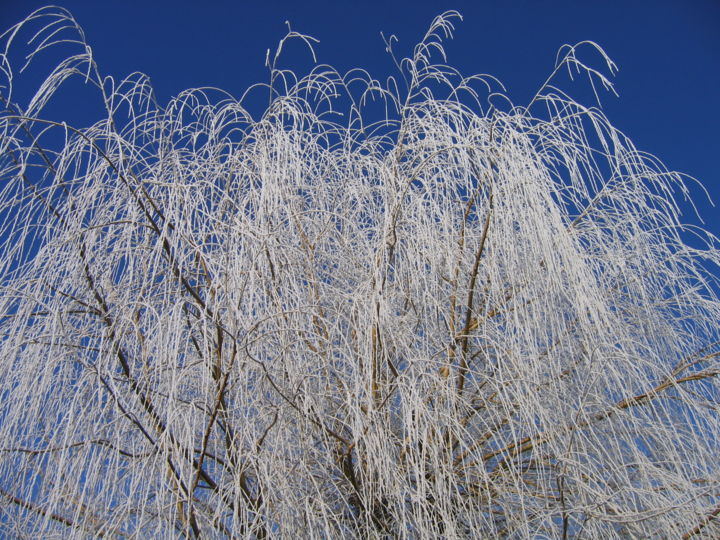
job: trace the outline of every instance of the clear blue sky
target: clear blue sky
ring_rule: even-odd
[[[668,167],[695,176],[705,184],[717,205],[720,201],[720,0],[499,1],[481,0],[462,2],[347,2],[251,1],[55,0],[71,11],[82,26],[103,74],[120,78],[136,70],[150,75],[160,102],[188,87],[217,86],[239,97],[250,84],[268,80],[264,64],[266,48],[274,48],[286,31],[285,21],[290,20],[293,29],[320,39],[315,49],[320,63],[331,64],[342,72],[353,67],[363,67],[378,79],[394,73],[379,32],[398,36],[397,52],[407,54],[424,33],[433,17],[446,9],[458,9],[466,19],[456,28],[455,39],[446,45],[449,63],[466,74],[483,73],[494,75],[503,82],[516,105],[527,102],[552,69],[560,45],[591,39],[601,45],[621,69],[614,79],[620,98],[608,93],[602,96],[603,109],[610,120],[633,140],[640,149],[657,155]],[[47,2],[32,0],[5,0],[0,8],[0,27],[5,28]],[[720,210],[700,204],[707,227],[720,237]]]

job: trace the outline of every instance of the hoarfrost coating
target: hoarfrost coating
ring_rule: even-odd
[[[137,73],[118,83],[103,78],[73,18],[61,8],[45,8],[4,34],[0,218],[0,390],[0,528],[8,537],[170,537],[533,538],[713,537],[719,534],[720,482],[718,467],[718,251],[714,237],[681,224],[675,197],[689,196],[684,178],[638,150],[596,108],[581,106],[547,81],[527,107],[498,106],[499,84],[490,77],[464,78],[444,62],[442,44],[459,16],[453,11],[437,17],[411,57],[397,61],[400,72],[384,86],[360,69],[343,76],[325,65],[300,78],[269,63],[268,107],[255,119],[241,101],[212,90],[187,90],[162,107],[154,101],[148,79]],[[44,108],[73,76],[95,85],[107,114],[87,128],[44,118]],[[18,67],[9,60],[36,31],[30,50],[76,45],[26,104],[13,90]],[[613,66],[598,46],[586,43],[562,49],[554,75],[564,68],[610,88],[603,70],[587,70],[580,58],[599,54],[611,74]]]

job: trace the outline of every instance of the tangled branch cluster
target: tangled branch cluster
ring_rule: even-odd
[[[80,29],[67,11],[42,9],[2,35],[3,84],[0,134],[0,530],[13,537],[391,538],[601,538],[718,536],[720,489],[718,396],[720,303],[712,267],[720,258],[711,235],[682,226],[673,193],[687,194],[683,179],[634,147],[597,109],[582,106],[547,82],[527,107],[483,105],[498,86],[491,78],[466,78],[436,61],[457,13],[439,16],[410,57],[398,62],[399,76],[382,85],[359,69],[344,75],[322,65],[301,79],[270,62],[269,106],[256,120],[237,99],[189,89],[160,108],[145,77],[136,74],[116,85],[100,76]],[[25,106],[12,94],[16,69],[9,60],[24,31],[36,28],[34,56],[60,42],[75,41],[80,51],[59,64]],[[88,128],[73,127],[44,118],[42,110],[69,77],[94,84],[108,114]],[[609,86],[603,74],[582,64],[573,47],[563,49],[554,74],[566,68]],[[582,47],[613,65],[595,45]]]

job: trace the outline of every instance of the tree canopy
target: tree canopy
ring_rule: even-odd
[[[146,77],[136,73],[118,82],[102,74],[71,14],[56,7],[38,11],[2,35],[0,179],[0,531],[17,537],[158,537],[554,538],[709,537],[720,534],[719,393],[720,355],[717,242],[708,232],[681,223],[678,207],[693,182],[641,151],[595,107],[580,104],[554,84],[562,69],[609,90],[614,64],[590,41],[561,49],[555,70],[529,103],[517,107],[503,100],[503,85],[488,76],[465,77],[447,64],[442,46],[460,15],[450,11],[436,18],[409,58],[397,59],[397,75],[382,83],[361,69],[342,74],[322,64],[303,77],[276,66],[286,40],[313,40],[292,30],[268,58],[269,80],[239,99],[216,90],[190,89],[160,106]],[[43,116],[46,108],[72,78],[94,86],[105,114],[90,126],[75,126]],[[26,100],[16,88],[18,51],[30,50],[28,70],[45,48],[74,47]],[[267,105],[256,115],[245,103],[259,94]],[[601,59],[604,69],[589,68],[585,58]]]

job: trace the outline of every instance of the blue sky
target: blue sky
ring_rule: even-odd
[[[149,74],[160,102],[189,87],[217,86],[239,97],[250,84],[266,81],[265,50],[274,48],[287,31],[285,21],[289,19],[293,29],[320,39],[315,48],[319,62],[329,64],[343,72],[354,67],[363,67],[379,80],[395,73],[391,59],[385,52],[380,32],[398,36],[397,53],[408,54],[424,33],[433,17],[448,9],[458,9],[465,18],[456,28],[455,39],[447,44],[448,62],[465,74],[488,73],[503,81],[514,104],[526,103],[553,68],[556,53],[561,45],[590,39],[601,45],[621,69],[614,79],[619,98],[609,93],[601,95],[603,109],[614,125],[626,133],[640,149],[656,155],[670,168],[690,174],[703,182],[716,204],[720,204],[720,131],[720,3],[716,0],[535,1],[413,2],[365,2],[217,1],[55,0],[71,11],[84,29],[102,73],[119,79],[136,70]],[[6,0],[0,8],[0,27],[5,28],[47,2],[32,0]],[[720,237],[720,212],[701,201],[699,206],[708,228]],[[308,68],[310,57],[298,48],[288,56],[297,60],[299,71]],[[690,212],[683,218],[696,222]]]

